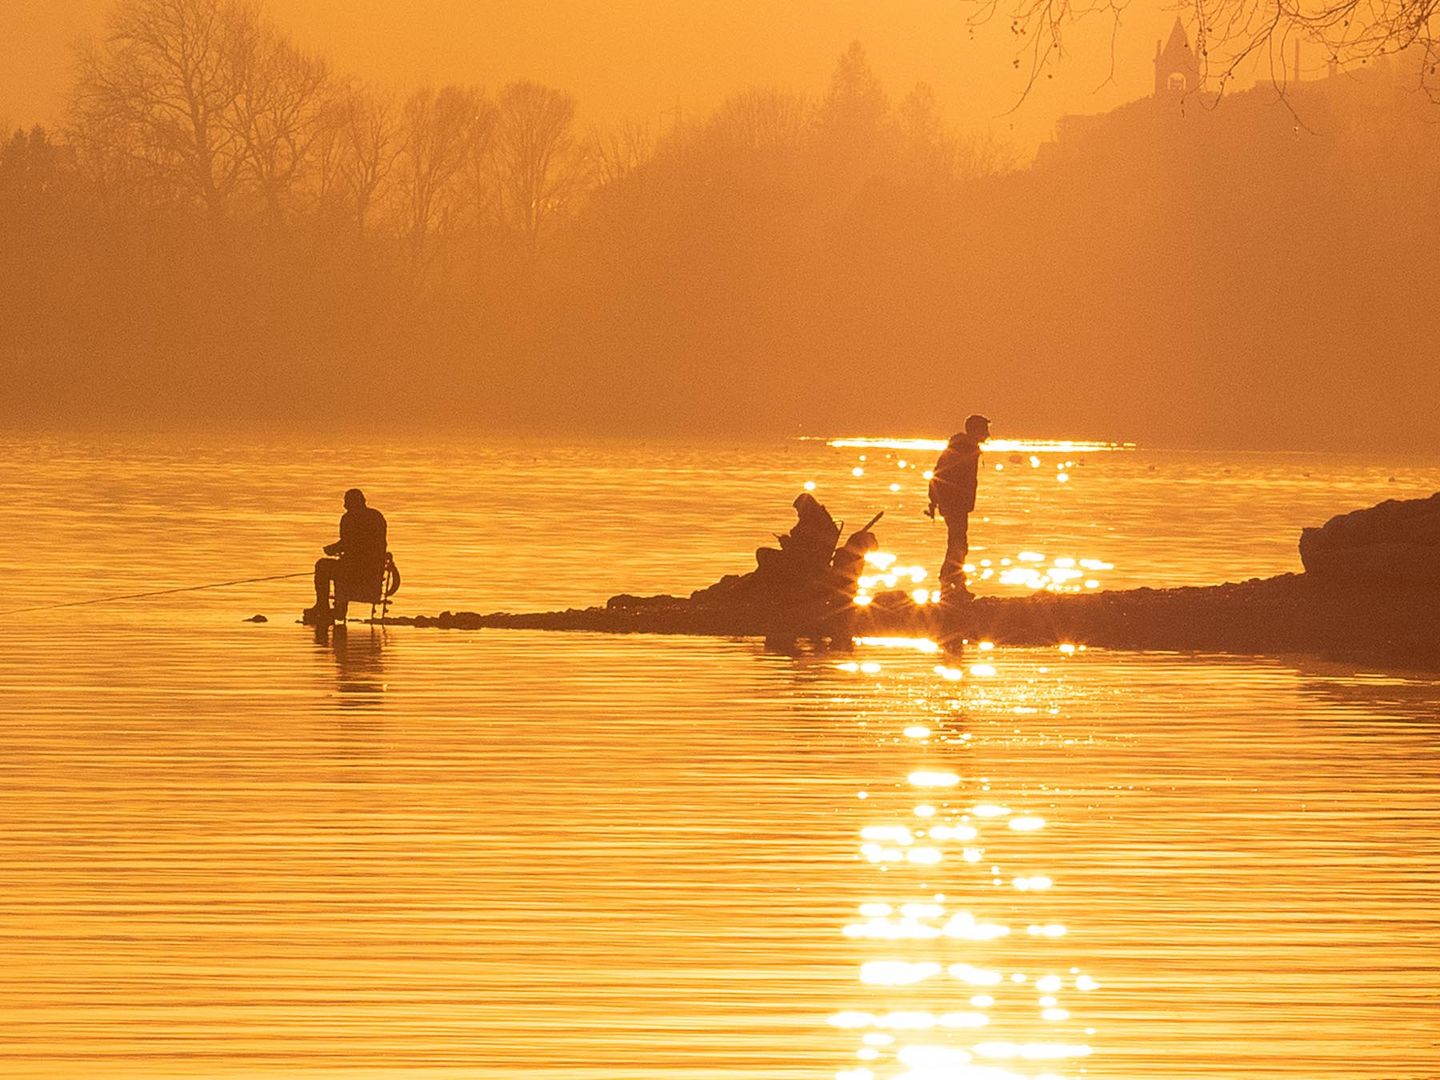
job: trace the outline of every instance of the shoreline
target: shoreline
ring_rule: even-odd
[[[1342,583],[1294,573],[1236,583],[1159,589],[1146,587],[1078,595],[1041,594],[1017,597],[981,597],[961,607],[919,606],[904,593],[882,593],[870,605],[806,610],[709,604],[677,596],[613,596],[605,605],[544,612],[442,612],[438,615],[390,616],[375,623],[464,630],[521,629],[795,639],[834,639],[865,636],[923,635],[953,646],[966,639],[1027,646],[1067,644],[1144,651],[1205,652],[1251,655],[1302,654],[1423,671],[1440,671],[1440,584]]]

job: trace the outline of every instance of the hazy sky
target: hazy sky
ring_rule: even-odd
[[[1016,41],[1003,18],[970,32],[966,0],[501,0],[268,0],[267,10],[300,41],[329,57],[338,69],[401,87],[449,80],[493,87],[515,78],[530,78],[571,91],[579,98],[585,122],[644,121],[664,128],[679,108],[700,116],[733,90],[762,83],[819,93],[848,42],[861,40],[886,87],[897,96],[921,79],[932,84],[949,119],[965,128],[991,128],[1028,154],[1064,112],[1100,112],[1150,91],[1155,40],[1166,35],[1175,15],[1159,0],[1137,0],[1127,12],[1115,46],[1115,82],[1108,84],[1110,24],[1100,16],[1069,34],[1067,57],[1011,116],[1023,79],[1012,66]],[[0,122],[54,121],[69,76],[70,43],[85,33],[99,32],[109,0],[10,0],[0,3]]]

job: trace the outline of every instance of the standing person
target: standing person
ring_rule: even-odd
[[[387,524],[383,514],[366,504],[366,499],[361,489],[348,489],[344,496],[345,512],[339,522],[339,539],[323,548],[328,557],[316,560],[314,581],[316,596],[315,606],[304,612],[303,619],[308,624],[323,624],[332,620],[345,621],[349,598],[369,595],[373,592],[384,574],[387,550]],[[330,594],[333,583],[335,602],[333,613],[330,607]]]
[[[947,547],[939,578],[942,601],[972,599],[966,585],[964,566],[968,552],[968,516],[975,506],[981,445],[990,437],[989,419],[974,413],[965,420],[965,431],[953,435],[934,468],[929,487],[929,507],[926,514],[933,518],[937,509],[947,525]]]

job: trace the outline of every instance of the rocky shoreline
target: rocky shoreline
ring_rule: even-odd
[[[533,613],[444,612],[435,616],[390,617],[387,624],[467,630],[491,628],[833,640],[859,636],[925,635],[945,643],[982,639],[1010,645],[1083,644],[1114,649],[1265,654],[1304,654],[1427,671],[1440,670],[1440,586],[1374,582],[1345,585],[1306,574],[1287,575],[1205,587],[1119,590],[1080,595],[1041,594],[1014,598],[983,597],[957,608],[917,605],[904,593],[881,594],[868,606],[804,612],[718,605],[672,596],[615,596],[604,606]]]
[[[694,635],[847,642],[853,637],[923,635],[951,648],[972,639],[1027,646],[1074,644],[1114,649],[1245,654],[1307,654],[1398,669],[1440,672],[1440,495],[1426,499],[1393,500],[1338,516],[1301,534],[1300,555],[1307,572],[1210,586],[982,598],[952,607],[918,603],[904,592],[880,593],[864,606],[850,603],[848,595],[834,595],[828,603],[780,604],[763,602],[755,590],[737,590],[734,575],[688,596],[613,596],[604,606],[535,613],[443,612],[436,616],[387,617],[386,624],[469,630],[491,628]]]

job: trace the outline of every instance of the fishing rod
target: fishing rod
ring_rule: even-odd
[[[236,585],[313,576],[313,570],[285,574],[247,578],[207,584],[117,595],[85,600],[45,604],[0,611],[0,616],[73,607],[86,606],[172,594],[211,589]]]
[[[885,511],[881,510],[874,515],[858,532],[862,533],[867,532],[884,516]]]

